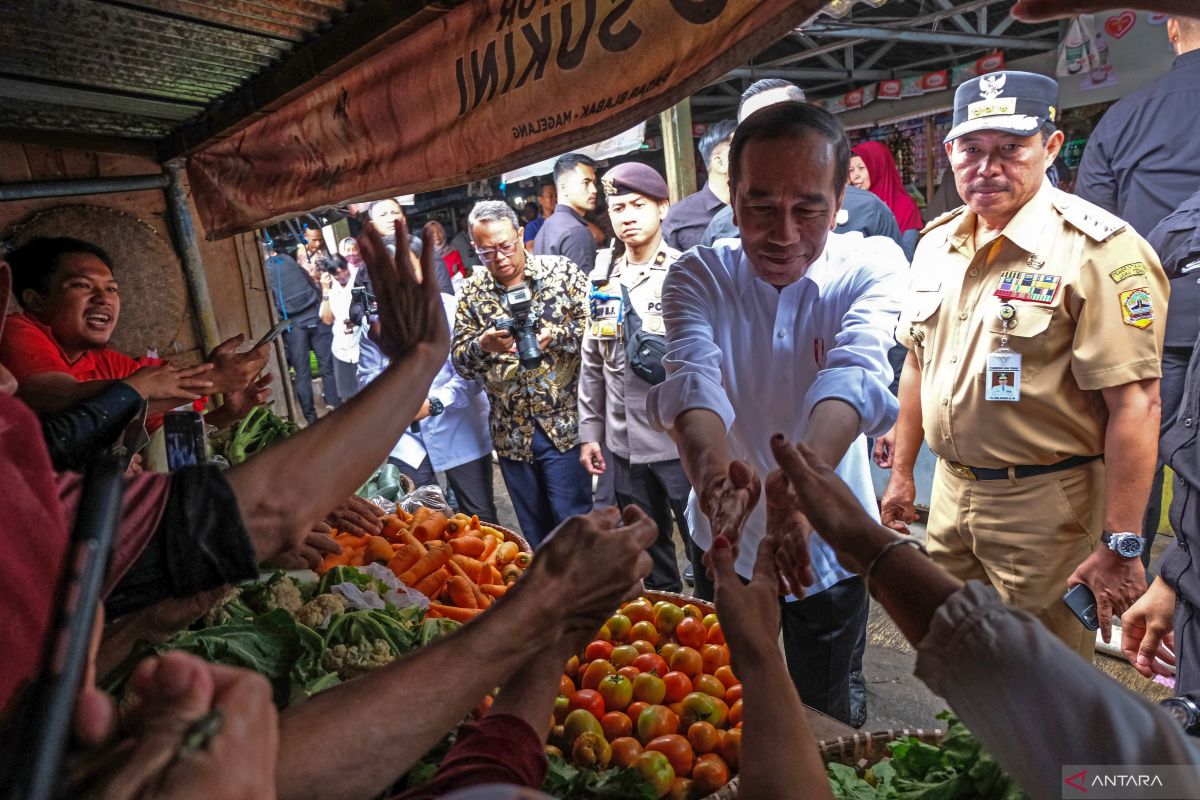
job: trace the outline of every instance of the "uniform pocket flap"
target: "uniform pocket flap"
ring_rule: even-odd
[[[942,302],[943,296],[940,291],[915,290],[910,294],[909,307],[903,315],[902,318],[911,323],[923,322],[936,313]]]
[[[1056,309],[1052,306],[1018,302],[1012,304],[1016,310],[1016,315],[1009,323],[1007,335],[1027,338],[1039,335],[1045,332],[1050,324]],[[1002,321],[997,314],[989,322],[989,332],[1003,335],[1005,331]]]

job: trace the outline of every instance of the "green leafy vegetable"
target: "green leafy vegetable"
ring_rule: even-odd
[[[635,770],[620,767],[601,770],[582,769],[572,765],[558,755],[550,755],[546,777],[541,787],[542,791],[562,800],[655,800],[656,794],[652,785]]]

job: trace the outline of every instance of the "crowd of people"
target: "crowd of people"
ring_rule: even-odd
[[[917,651],[916,675],[951,707],[1015,781],[1033,797],[1059,797],[1063,764],[1200,764],[1200,748],[1172,718],[1090,666],[1095,635],[1062,601],[1070,586],[1087,586],[1104,639],[1119,615],[1125,655],[1146,676],[1177,669],[1177,693],[1200,699],[1200,640],[1191,622],[1200,602],[1189,546],[1197,535],[1195,433],[1200,411],[1192,271],[1200,261],[1200,160],[1194,136],[1148,137],[1138,115],[1169,116],[1200,107],[1200,23],[1166,0],[1167,32],[1179,56],[1172,73],[1111,109],[1085,153],[1073,196],[1050,181],[1064,138],[1055,127],[1058,85],[1049,77],[1014,71],[959,86],[946,150],[962,205],[923,225],[884,145],[850,147],[837,118],[807,103],[800,87],[769,78],[746,89],[735,121],[713,125],[699,145],[709,175],[704,189],[672,207],[663,175],[636,160],[602,170],[577,153],[560,158],[526,225],[507,202],[479,201],[467,217],[465,242],[431,222],[413,236],[401,206],[390,198],[357,210],[361,231],[328,252],[318,230],[294,256],[269,250],[264,260],[307,428],[227,471],[205,464],[161,475],[127,458],[122,519],[92,653],[93,674],[122,661],[137,640],[160,641],[192,623],[229,587],[269,566],[311,566],[340,549],[329,530],[379,531],[381,511],[352,493],[385,460],[423,486],[443,473],[457,509],[495,521],[492,452],[534,558],[526,576],[476,620],[408,656],[276,713],[263,678],[176,652],[144,661],[131,681],[138,703],[120,713],[88,677],[76,705],[77,746],[112,753],[98,791],[106,797],[365,798],[382,796],[492,689],[501,688],[490,712],[463,726],[434,779],[401,797],[539,797],[558,675],[620,601],[645,586],[714,600],[745,693],[740,793],[751,798],[832,797],[801,703],[860,726],[866,714],[861,678],[868,603],[873,596]],[[270,399],[266,347],[232,337],[191,368],[123,355],[109,345],[121,308],[117,265],[95,244],[65,237],[26,242],[0,261],[0,298],[15,297],[22,311],[0,320],[0,480],[6,488],[7,528],[26,550],[0,567],[0,701],[5,749],[26,742],[30,688],[44,667],[83,469],[122,443],[130,424],[156,428],[165,412],[190,403],[220,429]],[[1155,476],[1165,462],[1175,470],[1174,540],[1147,590]],[[939,459],[924,545],[914,537],[914,459],[924,443]],[[329,413],[317,418],[308,354],[315,352]],[[613,238],[606,244],[588,220],[602,192]],[[893,473],[880,503],[868,475],[872,456]],[[1051,0],[1021,0],[1018,13],[1046,13]],[[692,562],[681,575],[674,531]],[[1200,797],[1200,774],[1180,788]]]

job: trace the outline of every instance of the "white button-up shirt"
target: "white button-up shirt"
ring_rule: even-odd
[[[684,254],[672,267],[665,282],[662,301],[669,348],[664,364],[669,378],[651,391],[646,404],[652,426],[665,430],[683,411],[700,408],[714,411],[725,422],[732,457],[746,461],[764,478],[775,465],[769,438],[778,431],[794,442],[804,437],[811,410],[819,402],[835,398],[849,403],[861,415],[860,434],[836,469],[867,511],[877,516],[864,435],[878,436],[892,428],[899,406],[889,388],[893,373],[887,359],[906,282],[908,261],[890,238],[830,233],[825,250],[802,278],[780,290],[759,278],[737,239],[719,240],[713,248],[697,247]],[[850,576],[827,545],[814,534],[810,546],[815,582],[808,592],[816,593]],[[752,575],[757,548],[765,533],[765,499],[761,498],[744,526],[736,568],[743,577]],[[704,549],[711,548],[712,531],[693,492],[688,506],[694,541]]]

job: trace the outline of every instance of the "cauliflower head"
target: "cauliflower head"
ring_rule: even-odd
[[[322,665],[326,670],[337,673],[341,679],[346,680],[354,678],[390,663],[397,657],[386,640],[376,639],[369,645],[350,645],[338,644],[324,651],[321,658]]]
[[[322,628],[327,627],[330,617],[346,612],[346,606],[343,596],[332,594],[321,594],[301,607],[295,614],[296,621],[311,628]]]

